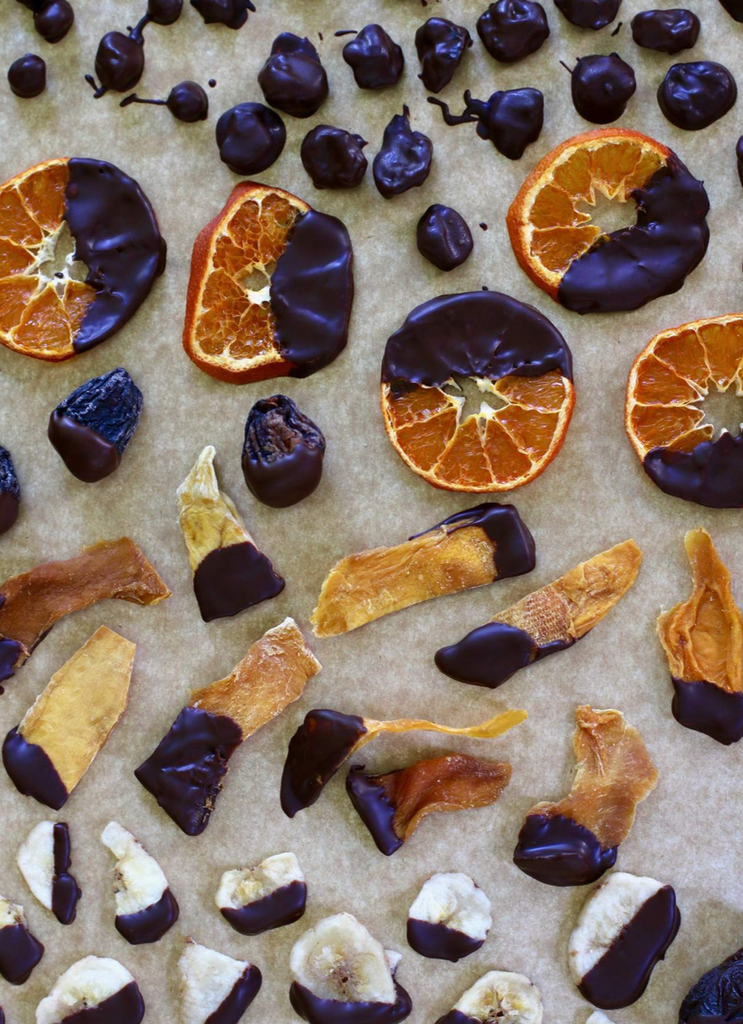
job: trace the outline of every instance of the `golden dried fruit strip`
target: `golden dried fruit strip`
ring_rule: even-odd
[[[434,657],[440,671],[457,680],[493,688],[500,686],[517,671],[542,658],[566,649],[583,637],[600,621],[633,585],[643,556],[636,543],[630,539],[581,562],[560,578],[528,595],[515,604],[500,612],[486,624],[473,630],[455,644],[439,649]]]
[[[488,584],[499,579],[530,572],[535,565],[534,540],[513,506],[487,503],[452,516],[427,531],[393,547],[382,547],[347,556],[336,564],[325,579],[311,621],[316,637],[329,637],[350,631],[378,618],[429,599]]]
[[[709,534],[702,528],[686,533],[685,545],[693,576],[692,596],[658,617],[657,628],[659,637],[667,657],[675,692],[672,709],[677,720],[686,727],[706,734],[726,745],[740,740],[743,734],[743,617],[732,596],[730,574],[717,552]]]
[[[372,836],[379,850],[389,857],[407,841],[425,817],[436,812],[450,812],[487,806],[496,802],[511,779],[510,763],[485,761],[465,754],[451,753],[443,756],[419,761],[404,769],[378,775],[367,774],[359,767],[352,768],[346,780],[346,788],[353,805]]]
[[[634,822],[636,805],[647,797],[657,784],[657,772],[639,732],[628,724],[622,713],[616,710],[595,710],[588,706],[580,706],[576,712],[577,727],[573,743],[577,769],[569,796],[555,803],[543,802],[536,805],[528,812],[514,855],[514,862],[525,873],[547,884],[562,886],[580,885],[595,881],[616,861],[617,847],[628,835]]]
[[[321,668],[293,619],[287,618],[256,641],[230,675],[192,693],[190,702],[181,712],[154,752],[135,772],[136,777],[186,835],[198,835],[206,828],[227,771],[229,759],[240,744],[274,718],[301,695],[306,684]]]
[[[55,809],[62,807],[93,761],[124,712],[127,702],[136,645],[102,625],[96,632],[54,675],[45,689],[23,718],[19,726],[8,734],[3,745],[3,762],[8,774],[18,790]]]

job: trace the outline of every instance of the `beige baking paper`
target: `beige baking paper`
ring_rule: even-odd
[[[24,6],[5,0],[0,11],[0,67],[30,49],[48,61],[48,89],[38,100],[17,100],[0,81],[0,181],[47,157],[73,155],[107,158],[138,179],[155,207],[168,247],[167,270],[134,320],[111,341],[62,365],[47,365],[0,348],[0,442],[11,449],[24,492],[20,522],[0,540],[0,580],[100,539],[128,534],[140,544],[173,589],[173,598],[150,610],[119,602],[101,604],[59,623],[0,698],[0,735],[14,727],[53,673],[103,623],[138,644],[130,706],[105,748],[58,817],[71,825],[74,872],[84,892],[75,925],[63,929],[30,895],[15,863],[16,849],[34,824],[55,814],[18,794],[0,770],[0,893],[22,904],[47,953],[24,988],[0,984],[7,1024],[32,1024],[36,1005],[70,963],[89,953],[118,958],[134,973],[147,1003],[146,1024],[172,1024],[178,1013],[176,964],[185,936],[260,966],[264,987],[244,1019],[262,1024],[290,1024],[288,952],[304,928],[337,911],[353,912],[386,946],[404,953],[398,977],[414,999],[410,1024],[433,1024],[482,973],[493,968],[524,972],[543,992],[546,1024],[584,1024],[591,1010],[571,983],[566,962],[568,936],[588,889],[559,890],[532,881],[512,866],[511,855],[523,816],[536,800],[560,798],[571,785],[573,712],[578,704],[620,708],[643,735],[660,772],[658,788],[641,807],[616,866],[674,885],[683,916],[680,934],[637,1005],[611,1014],[617,1024],[672,1024],[689,985],[743,942],[743,879],[741,875],[743,743],[727,749],[674,723],[671,684],[655,631],[656,615],[690,592],[683,537],[688,528],[706,526],[733,573],[736,596],[743,603],[742,512],[707,510],[663,495],[646,477],[623,432],[624,391],[631,362],[654,333],[689,320],[743,310],[743,193],[736,175],[734,146],[743,126],[743,103],[706,132],[684,133],[664,121],[655,99],[656,88],[673,60],[712,58],[742,72],[743,32],[714,0],[693,3],[704,24],[697,48],[674,59],[635,47],[628,24],[643,0],[623,0],[619,34],[574,30],[546,0],[552,35],[539,53],[512,67],[494,63],[477,40],[444,96],[458,112],[465,87],[483,99],[496,89],[535,85],[545,93],[545,131],[520,162],[506,160],[470,126],[446,128],[417,77],[414,32],[427,16],[444,15],[474,30],[485,0],[448,0],[423,7],[415,0],[263,0],[240,32],[205,24],[189,4],[174,27],[148,26],[141,96],[163,97],[178,80],[215,80],[208,122],[184,126],[159,107],[118,108],[118,94],[95,100],[84,80],[103,32],[135,24],[145,0],[76,0],[76,26],[65,41],[52,47],[36,36]],[[195,687],[226,675],[261,632],[292,614],[305,632],[325,573],[339,557],[367,547],[396,543],[481,499],[435,490],[405,467],[385,437],[378,402],[379,370],[386,339],[415,305],[441,293],[482,288],[500,289],[539,308],[560,328],[574,353],[577,406],[562,454],[540,479],[510,496],[536,537],[538,564],[532,575],[419,606],[334,639],[309,642],[324,667],[299,701],[237,752],[211,824],[198,839],[184,836],[133,777]],[[286,117],[288,140],[282,158],[261,177],[344,219],[354,243],[356,296],[348,348],[331,366],[304,380],[283,379],[238,387],[212,380],[188,361],[180,342],[191,247],[196,234],[220,209],[238,179],[220,162],[213,136],[218,115],[237,102],[263,99],[255,78],[275,36],[284,29],[310,36],[330,75],[331,97],[308,121]],[[564,60],[616,50],[635,67],[639,86],[621,122],[668,143],[709,188],[712,236],[707,258],[679,292],[633,313],[582,318],[563,309],[530,283],[515,263],[503,224],[507,207],[534,163],[563,139],[592,127],[573,111]],[[278,788],[287,742],[309,708],[328,707],[371,717],[426,716],[457,726],[477,722],[509,706],[527,708],[529,721],[498,741],[453,740],[428,734],[381,738],[362,752],[370,770],[385,771],[450,748],[513,763],[513,780],[496,807],[429,819],[393,858],[381,856],[351,806],[339,772],[316,805],[290,821],[280,810]],[[521,673],[495,692],[454,682],[436,671],[433,652],[586,557],[632,535],[646,556],[634,590],[582,644]],[[177,523],[175,490],[206,443],[216,445],[220,481],[288,585],[279,597],[230,620],[202,623],[193,595],[186,551]],[[347,193],[314,190],[299,161],[300,141],[314,124],[330,123],[364,135],[371,164],[386,123],[404,104],[436,148],[427,184],[389,202],[378,196],[369,170],[361,188]],[[248,494],[239,469],[244,420],[253,401],[276,392],[287,393],[321,426],[328,440],[324,479],[314,496],[287,511],[263,507]],[[116,474],[93,486],[69,475],[45,436],[49,413],[77,384],[122,364],[129,370],[146,397],[141,425]],[[435,871],[469,872],[493,901],[494,926],[482,950],[456,965],[422,959],[405,944],[406,911],[426,878]],[[286,850],[296,851],[308,880],[310,904],[302,922],[253,939],[240,937],[220,917],[213,900],[222,871]],[[135,833],[162,865],[181,907],[180,921],[157,945],[131,947],[114,931],[113,860],[98,839],[110,818]],[[380,21],[403,46],[408,66],[399,86],[376,94],[357,89],[333,32]],[[467,218],[475,237],[474,254],[462,268],[445,275],[423,261],[415,247],[415,222],[433,201],[453,205]],[[727,427],[735,427],[741,411],[727,408]]]

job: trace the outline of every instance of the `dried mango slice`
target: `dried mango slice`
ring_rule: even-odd
[[[498,614],[486,624],[473,630],[455,644],[439,649],[435,656],[436,665],[442,672],[459,681],[495,688],[511,677],[516,671],[548,656],[568,648],[588,633],[611,609],[632,586],[639,571],[642,554],[634,540],[627,540],[579,564],[554,582],[533,592]]]
[[[639,732],[629,725],[621,712],[614,710],[595,710],[588,706],[580,706],[576,712],[577,727],[573,741],[577,770],[569,796],[555,803],[540,802],[530,810],[522,827],[514,855],[515,864],[528,875],[547,884],[562,886],[582,885],[595,881],[616,861],[617,847],[628,835],[634,822],[636,805],[647,797],[657,784],[657,772]]]

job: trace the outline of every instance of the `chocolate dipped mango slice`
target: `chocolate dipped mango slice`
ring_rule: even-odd
[[[2,755],[6,771],[19,792],[57,810],[63,806],[107,740],[126,708],[136,645],[102,625],[85,644],[55,673],[46,688],[27,712],[19,725],[8,733],[3,744]]]
[[[654,789],[657,782],[657,772],[638,731],[629,725],[621,712],[614,710],[597,710],[582,705],[576,712],[577,727],[573,742],[577,768],[569,795],[558,802],[539,802],[528,813],[520,832],[513,859],[517,867],[531,877],[546,884],[561,886],[583,885],[595,881],[615,863],[619,844],[626,838],[634,822],[636,806]]]
[[[306,684],[321,668],[293,619],[287,618],[256,641],[228,676],[192,692],[190,699],[151,756],[136,769],[135,776],[185,834],[192,836],[202,833],[207,825],[228,769],[228,762],[239,745],[278,715],[301,695]]]
[[[550,655],[569,648],[594,628],[634,584],[643,555],[634,540],[628,540],[592,557],[550,584],[533,592],[495,616],[486,624],[473,630],[455,644],[438,649],[434,662],[442,672],[456,680],[492,688],[500,686],[519,670]]]

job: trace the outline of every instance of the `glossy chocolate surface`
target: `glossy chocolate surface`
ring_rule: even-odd
[[[0,638],[0,683],[14,675],[14,668],[18,659],[22,654],[24,649],[20,643],[8,638]],[[0,693],[4,692],[0,686]]]
[[[740,949],[701,977],[689,991],[680,1008],[678,1019],[680,1024],[730,1024],[743,1020],[743,949]]]
[[[56,769],[45,751],[39,746],[26,741],[17,728],[13,728],[6,736],[2,749],[3,763],[7,773],[19,792],[26,796],[31,796],[40,802],[56,810],[60,809],[66,802],[69,795]]]
[[[283,151],[286,139],[286,129],[279,115],[261,103],[245,102],[231,108],[221,115],[217,123],[216,136],[221,160],[236,174],[249,175],[261,172],[274,164]]]
[[[547,816],[539,814],[529,814],[520,831],[513,859],[517,867],[531,877],[545,884],[562,887],[584,885],[597,881],[616,861],[617,847],[603,850],[596,836],[587,828],[562,815]]]
[[[691,452],[676,451],[665,448],[655,448],[648,452],[643,461],[644,470],[657,486],[667,494],[713,508],[743,508],[743,436],[724,432],[716,440],[700,442]]]
[[[580,58],[571,72],[571,94],[576,111],[585,119],[596,124],[607,124],[617,120],[625,113],[627,103],[636,91],[636,81],[633,69],[615,53],[607,55],[592,55]]]
[[[236,30],[242,27],[248,19],[248,12],[257,10],[251,0],[190,0],[191,4],[202,16],[206,24],[219,24]]]
[[[473,239],[469,228],[463,217],[453,208],[440,204],[432,204],[421,216],[416,229],[416,240],[419,253],[440,270],[449,271],[464,263],[473,250]]]
[[[436,666],[449,677],[459,681],[492,688],[500,686],[520,669],[526,667],[535,660],[537,647],[532,637],[522,629],[500,622],[491,622],[473,630],[456,643],[439,649],[434,658]]]
[[[727,745],[738,742],[743,736],[743,693],[726,691],[712,683],[705,681],[686,682],[673,677],[674,694],[672,705],[672,712],[676,720],[686,728],[706,734],[720,743]]]
[[[73,158],[68,162],[69,178],[65,191],[65,218],[75,242],[74,259],[83,261],[88,268],[86,283],[96,290],[96,298],[87,308],[72,344],[76,352],[86,351],[113,335],[131,318],[148,295],[155,280],[165,270],[166,244],[160,233],[153,209],[137,182],[113,165],[104,161],[84,158]]]
[[[62,459],[70,473],[81,481],[89,483],[96,482],[112,474],[119,466],[120,456],[115,446],[95,431],[62,413],[57,408],[50,416],[48,431],[49,440]]]
[[[664,116],[678,128],[693,131],[704,129],[725,115],[737,101],[737,86],[732,74],[725,66],[712,61],[701,61],[674,64],[668,71],[657,91],[658,102]]]
[[[342,50],[343,59],[352,68],[356,84],[363,89],[379,89],[394,85],[398,82],[404,67],[404,57],[402,49],[389,35],[381,25],[373,23],[366,26],[356,34],[355,38],[346,43]]]
[[[346,779],[346,788],[349,798],[362,821],[369,831],[378,849],[386,856],[390,856],[404,844],[404,838],[397,835],[394,826],[395,809],[384,788],[379,782],[377,776],[363,773],[363,766],[353,766]]]
[[[208,115],[209,101],[206,93],[202,86],[195,82],[188,80],[179,83],[170,90],[165,104],[172,115],[184,123],[194,123],[206,119]]]
[[[579,986],[580,993],[592,1004],[602,1009],[616,1009],[626,1007],[637,1001],[644,993],[654,968],[663,958],[678,932],[681,918],[677,907],[674,889],[670,886],[664,886],[644,903],[594,966],[583,978]]]
[[[135,913],[124,915],[116,915],[115,924],[116,929],[126,941],[133,945],[154,943],[164,936],[178,919],[179,915],[179,906],[168,887],[157,902]]]
[[[438,1019],[434,1024],[482,1024],[479,1018],[474,1018],[464,1014],[457,1010],[452,1009],[449,1013]]]
[[[281,394],[254,403],[246,422],[242,458],[242,469],[247,486],[253,496],[270,507],[283,508],[294,505],[314,492],[321,479],[326,439],[314,422],[301,412],[292,400]]]
[[[17,520],[19,511],[19,500],[10,493],[0,490],[0,535],[4,534],[14,525]],[[3,657],[0,654],[0,663]]]
[[[631,23],[633,40],[639,46],[668,54],[673,54],[692,47],[696,44],[700,30],[700,21],[695,13],[686,9],[674,9],[664,10],[658,9],[641,12],[634,16]]]
[[[631,193],[638,209],[637,224],[608,234],[608,239],[572,262],[558,287],[558,301],[567,308],[580,313],[633,310],[656,298],[679,290],[687,276],[700,262],[707,250],[709,231],[706,221],[709,203],[702,181],[695,179],[673,153],[666,166],[653,174],[645,186]]]
[[[135,981],[132,981],[111,996],[95,1006],[89,1006],[65,1017],[60,1024],[139,1024],[145,1015],[145,1004]]]
[[[720,4],[731,17],[736,21],[743,24],[743,0],[719,0]]]
[[[373,162],[373,174],[376,187],[382,196],[387,199],[423,184],[429,175],[433,153],[433,144],[427,136],[411,129],[409,119],[409,108],[403,105],[403,114],[394,116],[384,130],[382,145]]]
[[[285,113],[298,118],[306,118],[315,114],[327,97],[329,90],[327,76],[316,49],[307,38],[301,38],[289,32],[283,32],[275,39],[269,56],[258,75],[258,81],[267,103]]]
[[[741,135],[736,144],[736,157],[738,174],[742,187],[743,185],[743,135]]]
[[[11,455],[8,450],[0,444],[0,536],[10,530],[17,520],[21,496],[20,486]],[[2,650],[2,640],[0,640],[0,681],[4,678],[2,665],[4,660]]]
[[[59,922],[64,925],[70,924],[75,920],[77,903],[81,897],[82,893],[75,879],[69,872],[71,864],[69,829],[67,823],[54,823],[53,832],[53,842],[54,872],[52,880],[52,912]]]
[[[16,924],[0,928],[0,974],[8,982],[13,985],[22,985],[27,981],[33,970],[42,958],[44,951],[44,947],[29,931],[23,924]]]
[[[568,21],[577,27],[598,30],[612,22],[616,17],[622,0],[555,0],[555,5]]]
[[[50,0],[34,13],[34,29],[49,43],[57,43],[65,37],[74,23],[74,10],[69,0]]]
[[[329,125],[318,125],[307,134],[302,143],[300,153],[303,166],[316,188],[355,188],[361,183],[367,168],[367,161],[362,148],[368,144],[361,136]]]
[[[262,985],[262,975],[258,967],[252,964],[247,967],[230,992],[218,1007],[208,1017],[204,1024],[237,1024],[256,997]]]
[[[467,29],[444,18],[434,17],[429,19],[416,30],[415,41],[416,49],[422,70],[419,76],[427,90],[437,93],[449,83],[462,60],[467,48],[472,46],[472,37]]]
[[[407,1018],[412,1011],[412,1002],[408,993],[395,981],[396,1000],[395,1004],[360,1002],[343,1002],[335,1000],[319,998],[297,982],[292,982],[289,994],[292,1007],[299,1016],[310,1024],[395,1024]]]
[[[144,40],[140,32],[127,34],[117,31],[110,31],[101,38],[95,57],[95,74],[100,84],[96,87],[95,82],[88,79],[95,90],[95,98],[99,98],[109,90],[124,92],[134,88],[141,78],[145,65]]]
[[[548,22],[543,6],[531,0],[495,0],[477,20],[477,32],[488,53],[496,60],[503,63],[514,63],[539,50],[550,34]]]
[[[500,153],[512,160],[519,160],[527,147],[538,139],[543,125],[544,107],[543,95],[539,90],[530,88],[494,92],[487,101],[473,99],[468,89],[464,94],[465,110],[461,115],[453,115],[447,104],[433,97],[429,97],[429,102],[438,105],[442,110],[445,122],[449,127],[467,123],[477,123],[477,135],[484,140],[490,140]]]
[[[454,514],[432,527],[428,532],[444,527],[448,534],[467,527],[477,527],[483,530],[495,547],[494,555],[496,574],[495,578],[500,579],[522,575],[533,570],[536,563],[534,539],[513,505],[487,502]]]
[[[265,600],[273,598],[285,588],[285,580],[274,571],[271,560],[249,541],[211,551],[198,565],[193,578],[194,591],[202,618],[206,623],[222,617],[230,617]]]
[[[12,92],[19,98],[33,98],[39,95],[44,90],[46,83],[46,64],[42,58],[29,52],[16,60],[10,66],[7,74],[7,78]]]
[[[239,908],[227,907],[220,908],[221,913],[227,922],[240,934],[252,936],[290,924],[300,919],[305,911],[307,896],[307,887],[305,882],[296,880],[286,885],[282,886],[265,896]]]
[[[285,814],[291,818],[300,810],[310,806],[316,802],[326,785],[352,752],[358,741],[367,731],[362,718],[326,709],[314,709],[308,713],[290,741],[281,781],[281,805]]]
[[[353,251],[350,238],[344,225],[339,219],[310,209],[295,221],[287,246],[277,262],[270,284],[270,303],[276,318],[276,338],[282,356],[292,364],[289,376],[306,377],[332,362],[346,346],[354,291],[353,274]]]
[[[185,834],[192,836],[201,834],[206,827],[222,786],[222,780],[228,769],[228,761],[243,739],[242,731],[235,721],[225,716],[218,716],[197,708],[185,707],[150,757],[137,768],[134,774],[138,780],[155,798],[158,803]]]
[[[183,0],[148,0],[147,7],[147,15],[150,20],[160,25],[169,25],[175,23],[182,13]]]
[[[484,944],[484,939],[476,939],[441,923],[435,923],[408,917],[407,926],[407,940],[412,949],[426,958],[457,962],[479,949]]]

